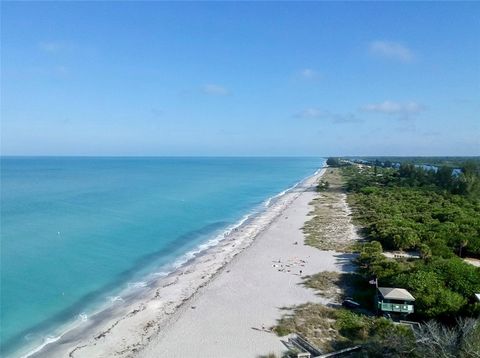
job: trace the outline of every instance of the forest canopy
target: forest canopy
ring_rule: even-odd
[[[480,293],[480,269],[463,261],[464,257],[480,258],[480,171],[479,162],[473,161],[457,163],[458,170],[452,170],[451,165],[431,169],[414,163],[404,163],[394,166],[377,161],[366,164],[351,165],[341,169],[347,181],[346,185],[356,218],[360,223],[369,242],[362,247],[358,260],[361,272],[367,277],[377,277],[382,285],[407,288],[416,298],[416,318],[437,318],[450,320],[459,315],[473,316],[479,314],[479,305],[475,300],[474,293]],[[397,260],[389,259],[382,254],[383,250],[417,250],[420,254],[421,260]]]

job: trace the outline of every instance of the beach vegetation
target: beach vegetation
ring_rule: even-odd
[[[471,318],[459,318],[454,326],[447,327],[433,320],[429,321],[422,325],[415,331],[415,335],[417,343],[416,351],[419,356],[429,358],[445,357],[447,358],[480,357],[480,320]]]
[[[310,276],[306,276],[303,281],[304,285],[315,290],[320,296],[340,301],[343,291],[343,289],[348,281],[348,278],[344,277],[348,274],[343,274],[338,272],[332,271],[324,271]]]
[[[415,338],[412,331],[408,326],[398,325],[382,317],[369,316],[342,309],[338,309],[327,307],[321,304],[308,303],[293,308],[292,313],[286,315],[280,319],[274,330],[280,337],[292,333],[300,334],[308,339],[313,344],[326,352],[330,352],[359,344],[363,344],[363,351],[358,355],[367,356],[400,356],[412,352],[415,347]]]
[[[330,184],[328,181],[324,180],[320,180],[317,186],[317,191],[325,191],[329,188]]]
[[[324,250],[333,250],[345,252],[351,252],[356,239],[355,234],[349,231],[351,218],[346,199],[346,193],[344,189],[344,181],[339,168],[333,168],[327,170],[323,176],[317,187],[319,194],[311,203],[313,210],[309,213],[310,219],[305,223],[303,228],[306,244]]]
[[[329,166],[334,167],[340,166],[341,163],[339,158],[338,158],[331,157],[327,158],[326,164]]]
[[[359,271],[366,279],[377,277],[380,285],[390,287],[402,287],[408,289],[416,299],[414,317],[421,319],[435,318],[450,322],[458,315],[467,315],[476,314],[478,310],[474,294],[480,292],[480,269],[463,261],[462,257],[467,256],[478,257],[480,253],[480,199],[478,193],[478,167],[470,163],[465,164],[460,174],[453,176],[451,168],[442,167],[436,171],[430,170],[408,163],[402,163],[398,169],[378,167],[376,171],[370,166],[351,166],[342,169],[346,187],[352,200],[354,216],[363,227],[363,232],[370,241],[362,245],[357,260]],[[382,254],[383,250],[412,250],[420,252],[421,260],[389,259]]]
[[[256,357],[258,358],[279,358],[276,354],[271,352],[271,353],[266,354],[264,355],[260,355]]]
[[[329,227],[329,220],[337,221],[340,195],[346,192],[355,223],[360,226],[365,240],[355,241],[357,273],[345,274],[334,272],[322,272],[306,277],[303,283],[325,298],[338,302],[346,293],[360,303],[362,308],[352,311],[311,303],[295,307],[292,312],[282,318],[274,329],[278,334],[299,333],[327,352],[358,344],[362,346],[362,350],[353,356],[378,357],[480,357],[480,305],[475,298],[475,293],[480,293],[480,268],[464,261],[465,257],[480,258],[480,161],[456,163],[449,159],[449,165],[439,166],[436,170],[414,163],[402,162],[397,165],[393,162],[375,160],[368,164],[354,165],[328,170],[323,179],[330,183],[329,188],[319,184],[319,198],[315,200],[311,219],[304,225],[306,243],[321,249],[339,249],[329,243],[329,237],[335,239],[335,228]],[[415,298],[415,313],[408,317],[421,323],[418,327],[395,323],[389,319],[374,316],[375,285],[368,284],[373,278],[381,286],[406,288]],[[384,251],[410,251],[420,254],[415,257],[408,256],[392,258]]]
[[[338,317],[338,310],[320,304],[312,303],[308,303],[291,308],[291,312],[286,314],[278,320],[277,325],[272,329],[278,336],[284,336],[288,334],[295,333],[299,334],[307,338],[314,345],[325,351],[333,351],[335,342],[343,341],[344,339],[339,333],[336,327],[336,321]]]
[[[473,318],[456,318],[456,325],[446,325],[434,320],[428,321],[414,328],[408,324],[399,324],[383,317],[370,316],[342,309],[335,309],[319,304],[310,303],[294,307],[291,313],[281,318],[274,330],[278,335],[282,336],[292,333],[298,333],[325,352],[330,352],[357,345],[362,345],[362,350],[351,355],[358,357],[445,357],[449,358],[458,357],[478,357],[480,353],[480,320]]]
[[[361,344],[364,350],[359,355],[370,357],[401,356],[407,356],[413,352],[415,348],[415,338],[413,332],[409,326],[395,324],[391,321],[385,318],[362,315],[349,311],[343,310],[339,310],[336,324],[340,334],[348,340],[350,346]]]
[[[303,283],[306,286],[315,290],[316,294],[330,300],[335,303],[340,303],[347,297],[351,297],[356,302],[360,303],[363,308],[373,309],[374,302],[372,298],[375,291],[373,286],[369,284],[360,274],[353,272],[349,273],[332,271],[323,271],[310,276],[305,276]]]

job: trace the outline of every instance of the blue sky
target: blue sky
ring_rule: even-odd
[[[251,2],[247,3],[71,2],[2,2],[2,78],[1,82],[2,154],[7,155],[480,155],[480,4],[475,2],[435,3],[409,3]]]

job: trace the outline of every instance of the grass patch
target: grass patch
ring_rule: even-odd
[[[293,312],[285,315],[281,318],[273,329],[276,334],[280,336],[284,336],[291,333],[298,333],[305,337],[312,343],[324,351],[333,351],[332,343],[342,339],[335,326],[338,313],[338,310],[333,309],[320,304],[308,303],[293,308]]]
[[[345,295],[348,285],[349,287],[348,281],[351,275],[352,274],[343,274],[338,272],[328,271],[324,271],[310,276],[306,276],[303,283],[304,285],[317,291],[316,293],[321,296],[339,302]]]
[[[308,215],[312,217],[304,225],[303,229],[305,236],[305,244],[324,250],[334,250],[344,252],[351,252],[353,242],[350,213],[346,201],[346,196],[344,188],[344,182],[341,172],[338,168],[329,168],[323,176],[317,187],[318,195],[311,203],[313,209]]]
[[[283,316],[273,330],[281,337],[291,333],[297,333],[302,335],[310,342],[326,353],[360,344],[365,347],[363,352],[358,354],[362,356],[386,356],[397,357],[404,356],[413,349],[415,342],[413,332],[407,327],[394,324],[385,318],[368,316],[343,309],[334,309],[320,304],[309,303],[292,308],[293,312]]]
[[[374,308],[374,302],[373,298],[375,293],[375,288],[371,285],[360,275],[356,273],[344,273],[325,271],[310,276],[306,276],[303,282],[304,285],[315,290],[318,295],[332,300],[339,303],[346,297],[352,297],[355,301],[359,302],[364,309],[373,310]]]

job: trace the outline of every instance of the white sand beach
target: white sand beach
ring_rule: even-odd
[[[271,352],[279,354],[286,349],[279,337],[267,331],[285,311],[281,308],[308,302],[327,302],[302,285],[301,276],[313,274],[322,271],[351,271],[351,255],[319,250],[303,244],[303,233],[301,229],[311,208],[309,204],[316,194],[312,189],[315,180],[309,180],[297,189],[302,192],[269,227],[259,235],[251,246],[236,257],[217,277],[204,287],[183,307],[176,320],[147,346],[139,356],[151,358],[160,356],[177,357],[253,357]],[[288,271],[280,271],[282,263]]]
[[[56,342],[46,346],[33,357],[133,357],[253,357],[271,352],[279,353],[286,349],[279,338],[268,330],[285,311],[281,308],[307,302],[327,302],[302,285],[302,277],[322,271],[351,271],[351,255],[328,251],[322,251],[304,244],[304,235],[301,229],[312,208],[309,204],[316,195],[315,184],[324,171],[322,170],[282,196],[264,212],[235,230],[219,244],[209,249],[174,273],[151,284],[133,298],[124,300],[65,334]]]

